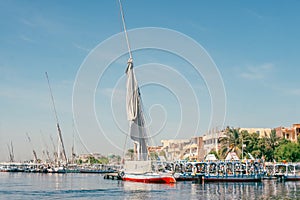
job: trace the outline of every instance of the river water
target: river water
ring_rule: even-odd
[[[131,199],[136,199],[140,200],[147,199],[171,199],[173,200],[182,199],[186,200],[191,199],[247,199],[300,199],[300,182],[291,182],[263,181],[260,183],[205,183],[180,182],[171,185],[161,184],[149,184],[129,182],[125,182],[118,180],[110,180],[104,179],[102,175],[98,174],[51,174],[17,173],[0,173],[0,199],[7,199],[11,200],[18,199]]]

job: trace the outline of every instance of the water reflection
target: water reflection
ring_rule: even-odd
[[[266,198],[273,198],[278,199],[278,197],[288,197],[292,199],[299,199],[300,197],[300,191],[299,193],[300,187],[300,183],[298,182],[285,182],[269,181],[265,181],[264,184],[264,193],[263,197]],[[297,191],[298,188],[298,193]]]
[[[173,185],[157,184],[149,184],[130,182],[120,182],[119,184],[123,189],[125,193],[125,199],[152,199],[165,197],[162,199],[232,199],[293,199],[300,199],[300,182],[279,182],[272,180],[255,183],[208,183],[202,184],[187,182],[179,182]]]
[[[300,199],[300,182],[286,182],[268,181],[264,181],[260,183],[213,183],[197,184],[193,184],[191,188],[191,194],[195,197],[200,197],[204,199],[227,199],[229,198],[236,199],[286,199],[284,198],[293,199]]]
[[[91,174],[87,175],[83,174],[41,174],[19,173],[12,174],[4,173],[0,173],[0,199],[53,199],[57,198],[62,199],[116,199],[135,199],[139,200],[146,199],[182,199],[186,200],[191,199],[253,199],[300,199],[300,182],[278,182],[274,180],[263,181],[259,183],[206,183],[202,184],[189,182],[179,182],[173,185],[159,184],[148,184],[114,180],[108,180],[97,174]]]
[[[165,195],[166,191],[168,191],[176,189],[177,184],[155,184],[141,183],[126,181],[122,181],[118,184],[123,187],[125,200],[126,199],[135,199],[139,200],[146,199],[155,199]]]

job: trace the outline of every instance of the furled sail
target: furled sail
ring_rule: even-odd
[[[128,61],[128,65],[126,70],[127,78],[127,92],[126,99],[127,117],[129,121],[130,131],[130,135],[131,139],[137,143],[137,152],[138,154],[137,159],[140,160],[147,160],[147,156],[148,154],[146,140],[147,140],[147,136],[145,127],[145,123],[144,116],[142,110],[142,103],[141,99],[138,85],[135,76],[133,68],[133,63],[131,57]]]

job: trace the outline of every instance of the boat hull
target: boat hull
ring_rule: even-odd
[[[122,178],[123,181],[141,182],[144,183],[163,183],[168,184],[175,183],[176,181],[174,177],[170,175],[151,174],[125,174]]]
[[[202,181],[202,176],[194,175],[193,175],[190,173],[175,173],[174,176],[177,182],[178,181],[198,181],[200,178]]]
[[[289,176],[284,176],[284,180],[287,181],[300,181],[300,176],[299,175],[291,176],[287,175]]]
[[[258,175],[245,175],[241,176],[204,176],[203,178],[204,182],[261,182],[262,178],[262,176]]]

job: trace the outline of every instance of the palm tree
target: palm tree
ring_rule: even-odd
[[[276,134],[276,131],[273,129],[270,134],[270,135],[264,138],[266,147],[265,154],[267,162],[268,161],[273,161],[274,159],[274,154],[276,147],[278,147],[280,139]]]
[[[254,158],[258,158],[262,156],[264,150],[263,146],[263,142],[262,144],[261,139],[259,133],[256,132],[250,133],[247,132],[247,134],[243,135],[244,140],[243,140],[246,145],[246,152],[251,153],[251,154]]]
[[[239,128],[233,128],[227,127],[225,130],[225,136],[218,139],[221,146],[220,148],[220,152],[219,154],[221,158],[225,158],[228,153],[231,152],[235,152],[240,158],[240,156],[242,152],[241,148],[242,146],[242,138],[240,137]]]
[[[128,149],[127,154],[126,152],[126,156],[130,157],[130,160],[133,160],[134,158],[134,149]]]

